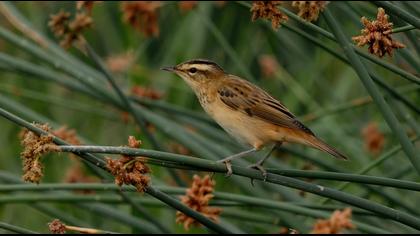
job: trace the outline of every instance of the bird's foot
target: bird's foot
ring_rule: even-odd
[[[229,177],[233,174],[231,161],[229,160],[221,160],[216,162],[220,163],[224,163],[226,167],[227,171],[225,175],[225,177]]]
[[[250,165],[247,167],[250,168],[258,170],[262,173],[263,177],[263,181],[265,182],[267,178],[267,172],[264,168],[260,162],[256,162],[258,163]],[[253,181],[254,179],[251,178],[251,183],[254,187]]]

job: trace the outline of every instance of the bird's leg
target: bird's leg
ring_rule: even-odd
[[[267,160],[275,149],[278,144],[274,144],[270,150],[264,157],[254,164],[253,164],[247,167],[250,168],[256,169],[262,172],[264,179],[265,182],[267,177],[267,172],[263,167],[264,162]],[[251,183],[253,186],[253,180],[252,178]]]
[[[255,148],[253,148],[248,150],[232,155],[227,157],[221,160],[217,161],[219,163],[225,163],[226,167],[228,171],[227,170],[226,176],[228,177],[232,175],[232,167],[231,162],[234,158],[235,159],[245,156],[249,154],[257,151],[257,149]]]

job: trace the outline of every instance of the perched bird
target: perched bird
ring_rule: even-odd
[[[259,169],[265,177],[267,173],[262,166],[264,162],[269,156],[276,146],[280,146],[283,142],[300,143],[321,150],[341,159],[347,159],[344,155],[315,136],[313,132],[299,121],[295,117],[284,105],[257,86],[237,76],[226,73],[219,65],[209,60],[195,59],[177,65],[172,67],[164,67],[163,70],[175,73],[183,79],[192,89],[195,93],[202,107],[224,130],[240,142],[250,146],[252,148],[243,152],[227,157],[219,161],[225,163],[228,171],[227,175],[232,175],[231,162],[232,160],[260,150],[265,146],[272,145],[270,152],[255,164],[250,167]]]

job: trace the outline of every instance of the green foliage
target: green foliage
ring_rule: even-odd
[[[305,22],[288,3],[278,8],[290,18],[277,30],[272,30],[270,22],[261,19],[251,22],[250,2],[228,2],[221,6],[213,2],[201,2],[190,11],[182,11],[177,2],[163,2],[158,11],[159,37],[147,37],[124,21],[120,2],[95,3],[92,13],[93,27],[83,33],[88,46],[80,51],[76,46],[64,51],[48,26],[49,16],[64,8],[73,14],[77,11],[75,2],[36,3],[28,2],[1,2],[0,7],[0,128],[0,193],[0,229],[5,232],[48,232],[47,223],[57,218],[68,225],[99,229],[112,233],[185,233],[183,226],[175,223],[175,212],[179,210],[201,222],[204,226],[191,228],[190,233],[278,233],[283,226],[304,233],[310,232],[316,220],[329,217],[334,210],[349,207],[353,210],[352,220],[356,228],[344,232],[367,233],[411,233],[420,231],[420,211],[416,204],[419,192],[420,151],[419,142],[420,87],[419,68],[419,2],[331,2],[316,22]],[[262,153],[233,162],[233,177],[224,178],[225,166],[214,161],[245,149],[230,137],[203,112],[193,93],[182,80],[158,69],[164,66],[173,65],[194,58],[206,58],[217,62],[228,72],[245,78],[265,89],[284,104],[321,138],[350,157],[347,162],[330,158],[327,154],[297,145],[286,144],[278,149],[266,163],[269,173],[266,183],[258,171],[247,168]],[[78,160],[65,153],[47,155],[42,159],[45,166],[44,177],[39,185],[21,183],[19,132],[22,126],[42,134],[31,122],[48,123],[55,129],[65,125],[75,130],[85,146],[77,147],[57,138],[53,139],[64,151],[77,154]],[[378,6],[383,7],[394,24],[393,38],[405,44],[407,48],[395,50],[392,57],[379,58],[352,44],[350,37],[361,34],[360,17],[375,18]],[[105,157],[119,154],[145,156],[152,169],[151,184],[143,194],[136,193],[133,186],[117,187],[106,169]],[[194,174],[212,174],[216,182],[215,197],[209,204],[223,208],[219,222],[214,222],[178,201]],[[63,183],[74,163],[81,160],[83,173],[102,179],[101,183]],[[369,149],[363,130],[370,123],[376,123],[385,143],[376,154]],[[135,86],[150,88],[164,95],[158,100],[133,95],[130,91]],[[277,63],[272,74],[266,75],[261,61],[264,55],[270,55]],[[113,71],[108,59],[125,54],[124,68],[119,72]],[[143,142],[140,149],[122,148],[131,134]],[[176,154],[181,144],[186,153]],[[91,194],[80,194],[84,190],[93,190]],[[257,180],[251,186],[250,178]]]

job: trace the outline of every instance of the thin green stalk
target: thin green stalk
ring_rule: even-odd
[[[386,160],[393,156],[401,150],[403,148],[399,145],[392,148],[374,161],[367,165],[355,174],[362,175],[367,173],[375,167],[379,165]],[[338,186],[337,189],[338,190],[342,191],[343,190],[351,184],[351,182],[346,182],[348,183],[343,183]],[[417,138],[412,141],[414,142],[420,140],[420,137],[417,137]],[[321,203],[324,204],[326,203],[330,200],[326,199]]]
[[[0,228],[3,229],[16,233],[23,234],[40,234],[37,232],[33,231],[17,226],[7,223],[3,222],[0,222]]]
[[[243,63],[240,59],[240,58],[232,47],[228,42],[224,36],[220,31],[208,17],[204,16],[200,17],[200,18],[204,24],[210,31],[225,50],[227,54],[228,54],[230,58],[236,65],[243,75],[244,76],[249,80],[255,82],[256,80],[255,78],[250,71]]]
[[[86,48],[88,54],[93,60],[97,66],[100,71],[105,75],[105,77],[112,87],[117,94],[126,109],[131,113],[143,132],[147,135],[146,136],[151,143],[153,147],[162,150],[160,145],[154,136],[147,128],[145,119],[139,113],[135,112],[133,106],[129,100],[121,90],[116,83],[115,80],[102,61],[90,45],[86,42],[85,48]]]
[[[401,77],[417,84],[420,84],[420,78],[405,71],[405,70],[401,69],[394,65],[378,58],[358,48],[354,45],[350,43],[350,47],[354,48],[358,54],[375,63],[401,76]],[[289,17],[303,25],[314,31],[319,33],[325,37],[333,41],[337,42],[337,40],[333,34],[312,23],[305,20],[283,7],[279,8]],[[244,4],[240,4],[249,8],[251,6],[246,3]],[[282,23],[283,26],[287,26],[291,24]]]
[[[204,225],[215,232],[220,233],[226,234],[230,234],[231,232],[219,224],[215,223],[203,215],[193,210],[187,206],[178,201],[171,197],[165,194],[161,191],[155,188],[153,188],[149,186],[147,193],[162,201],[163,202],[167,203],[176,209],[197,220]]]
[[[266,179],[267,182],[281,185],[305,191],[329,198],[355,206],[359,207],[410,226],[417,229],[420,229],[420,219],[417,218],[410,215],[368,200],[364,199],[326,187],[279,175],[268,173]],[[61,146],[62,151],[77,152],[107,153],[110,154],[121,154],[133,156],[142,156],[164,160],[173,161],[177,161],[185,165],[189,165],[197,167],[205,168],[209,171],[223,173],[227,172],[225,164],[206,160],[205,159],[195,158],[183,155],[174,154],[142,149],[124,148],[119,147],[93,146]],[[264,180],[264,177],[261,172],[253,169],[236,166],[232,166],[233,174],[258,180]]]
[[[375,102],[378,106],[390,128],[397,137],[404,151],[409,158],[413,166],[420,175],[420,157],[417,155],[415,150],[409,139],[399,123],[399,122],[386,102],[379,91],[376,87],[367,70],[354,51],[350,43],[331,14],[327,8],[324,12],[325,19],[340,43],[352,66],[353,66],[365,87]]]
[[[287,212],[318,218],[329,218],[329,213],[311,209],[298,205],[285,202],[277,201],[234,194],[221,192],[214,192],[215,199],[244,203],[254,207],[264,207],[270,209],[275,209]],[[130,186],[119,187],[114,184],[41,184],[37,186],[28,184],[20,184],[18,185],[10,185],[0,186],[0,192],[11,191],[27,191],[64,190],[79,190],[112,191],[120,189],[123,191],[135,191],[135,189]],[[79,199],[96,201],[95,198],[88,196],[71,196],[61,195],[51,196],[29,195],[24,195],[15,199],[8,197],[0,198],[1,203],[3,199],[6,201],[17,202],[25,200],[28,201],[32,201],[37,199],[60,201],[76,201]],[[166,193],[171,194],[183,195],[185,192],[185,188],[179,188],[162,186],[154,187]],[[357,221],[354,221],[359,229],[371,233],[385,233],[387,232],[375,227],[369,226]],[[104,200],[117,200],[113,198],[99,197],[98,196],[97,201]],[[337,208],[332,208],[323,210],[334,210]]]
[[[105,76],[105,77],[112,87],[117,94],[126,110],[130,112],[134,118],[136,122],[140,127],[142,132],[144,132],[147,138],[155,149],[164,150],[162,146],[157,140],[156,138],[149,130],[146,123],[147,121],[143,115],[135,110],[132,103],[126,95],[124,94],[116,83],[113,75],[109,72],[104,63],[89,44],[86,41],[85,47],[89,56],[92,58],[98,68]],[[176,173],[169,169],[169,172],[174,179],[177,183],[177,184],[181,186],[185,186],[184,182]]]
[[[122,223],[137,229],[144,233],[152,234],[156,234],[162,232],[153,225],[129,214],[118,210],[116,208],[105,205],[94,203],[77,203],[74,205],[83,210],[88,210],[97,213],[96,215],[104,217],[104,218]]]
[[[165,225],[163,224],[159,221],[145,209],[144,208],[144,207],[129,196],[124,192],[120,191],[118,191],[119,194],[125,202],[129,203],[134,209],[135,210],[141,214],[144,218],[153,224],[160,230],[164,233],[168,234],[171,232],[169,228]]]
[[[194,210],[190,208],[178,201],[153,188],[150,186],[146,188],[146,192],[152,196],[166,203],[170,206],[180,211],[189,216],[194,218],[198,221],[212,230],[220,233],[225,232],[229,232],[228,230],[210,220],[206,217]],[[51,135],[43,130],[38,128],[24,120],[0,108],[0,115],[11,121],[32,131],[40,135]],[[104,160],[98,158],[89,153],[86,154],[78,152],[74,154],[81,156],[82,159],[92,163],[104,170],[109,171]],[[59,145],[67,145],[67,143],[57,137],[53,136],[53,142]]]
[[[397,33],[409,31],[417,28],[412,25],[407,25],[405,26],[404,26],[392,29],[392,33]]]
[[[345,63],[350,65],[350,62],[342,55],[338,52],[325,45],[322,41],[305,32],[304,31],[292,26],[285,24],[283,26],[288,29],[304,37],[326,51],[332,55],[336,57]],[[399,93],[382,81],[381,81],[380,77],[375,74],[371,71],[370,70],[370,74],[376,83],[388,91],[392,95],[397,99],[401,101],[406,105],[420,114],[420,108],[404,97]]]
[[[396,16],[397,16],[418,29],[420,29],[420,19],[401,8],[393,4],[388,1],[373,1],[376,5],[384,8],[388,11]]]
[[[362,175],[330,172],[317,171],[287,170],[267,169],[269,172],[285,176],[292,177],[296,177],[314,179],[321,179],[338,181],[342,181],[367,184],[378,185],[389,187],[393,187],[403,189],[415,191],[420,191],[420,184],[415,182],[408,181],[389,178]]]
[[[175,114],[186,117],[195,119],[215,126],[215,122],[207,116],[202,113],[197,112],[190,110],[184,108],[173,104],[170,104],[164,101],[160,100],[157,101],[141,97],[135,96],[129,96],[130,100],[134,101],[144,106],[161,110],[171,114]]]

